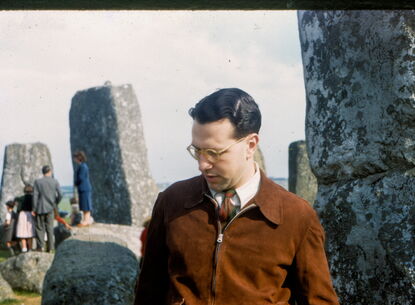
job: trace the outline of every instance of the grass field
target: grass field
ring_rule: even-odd
[[[16,290],[18,291],[14,291],[15,295],[15,298],[11,299],[3,300],[5,301],[0,302],[0,305],[22,305],[20,304],[29,305],[40,305],[41,303],[41,295],[31,292],[22,291]]]
[[[6,249],[0,249],[0,263],[4,261],[8,258],[9,258],[10,254],[9,256],[9,251]]]

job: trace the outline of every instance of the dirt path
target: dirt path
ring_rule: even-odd
[[[22,305],[40,305],[41,303],[41,296],[29,297],[31,296],[20,296],[16,295],[15,298],[16,299],[22,302]]]

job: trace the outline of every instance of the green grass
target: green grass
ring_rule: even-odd
[[[69,200],[71,199],[68,197],[64,197],[61,201],[58,206],[59,210],[61,210],[66,211],[70,213],[71,211],[71,205]]]
[[[24,301],[22,304],[22,300],[28,299],[35,298],[40,296],[40,294],[32,292],[25,291],[19,290],[14,290],[15,295],[20,298],[19,299],[7,299],[1,302],[0,301],[0,305],[11,305],[24,304]]]
[[[17,296],[24,297],[36,297],[40,296],[40,294],[33,292],[26,291],[22,290],[14,290],[14,292]]]
[[[6,260],[10,257],[9,251],[6,249],[0,249],[0,263]]]
[[[18,305],[22,304],[20,300],[12,299],[7,299],[5,300],[1,302],[0,301],[0,305],[15,305],[20,304]]]

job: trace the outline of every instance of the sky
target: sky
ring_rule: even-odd
[[[72,98],[77,91],[103,85],[108,80],[114,85],[132,84],[141,110],[150,171],[156,182],[171,182],[198,175],[197,164],[188,154],[185,148],[190,144],[192,120],[187,110],[204,97],[220,88],[237,87],[249,93],[259,105],[263,118],[260,134],[260,146],[264,156],[268,176],[288,178],[288,147],[291,142],[304,139],[305,95],[296,11],[0,11],[0,168],[2,172],[5,147],[10,144],[42,142],[48,146],[51,153],[55,176],[62,185],[71,185],[73,175],[70,148],[69,112]]]

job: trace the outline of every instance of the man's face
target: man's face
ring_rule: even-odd
[[[245,139],[238,143],[233,144],[238,141],[234,136],[235,129],[231,122],[227,119],[224,119],[210,123],[200,124],[195,120],[193,124],[192,133],[192,145],[200,149],[212,149],[219,151],[229,146],[229,145],[234,144],[220,156],[218,160],[210,163],[202,153],[198,161],[199,169],[206,180],[210,188],[216,191],[223,191],[232,188],[236,188],[244,184],[255,172],[253,157],[258,141],[258,135],[254,134],[248,135]]]

